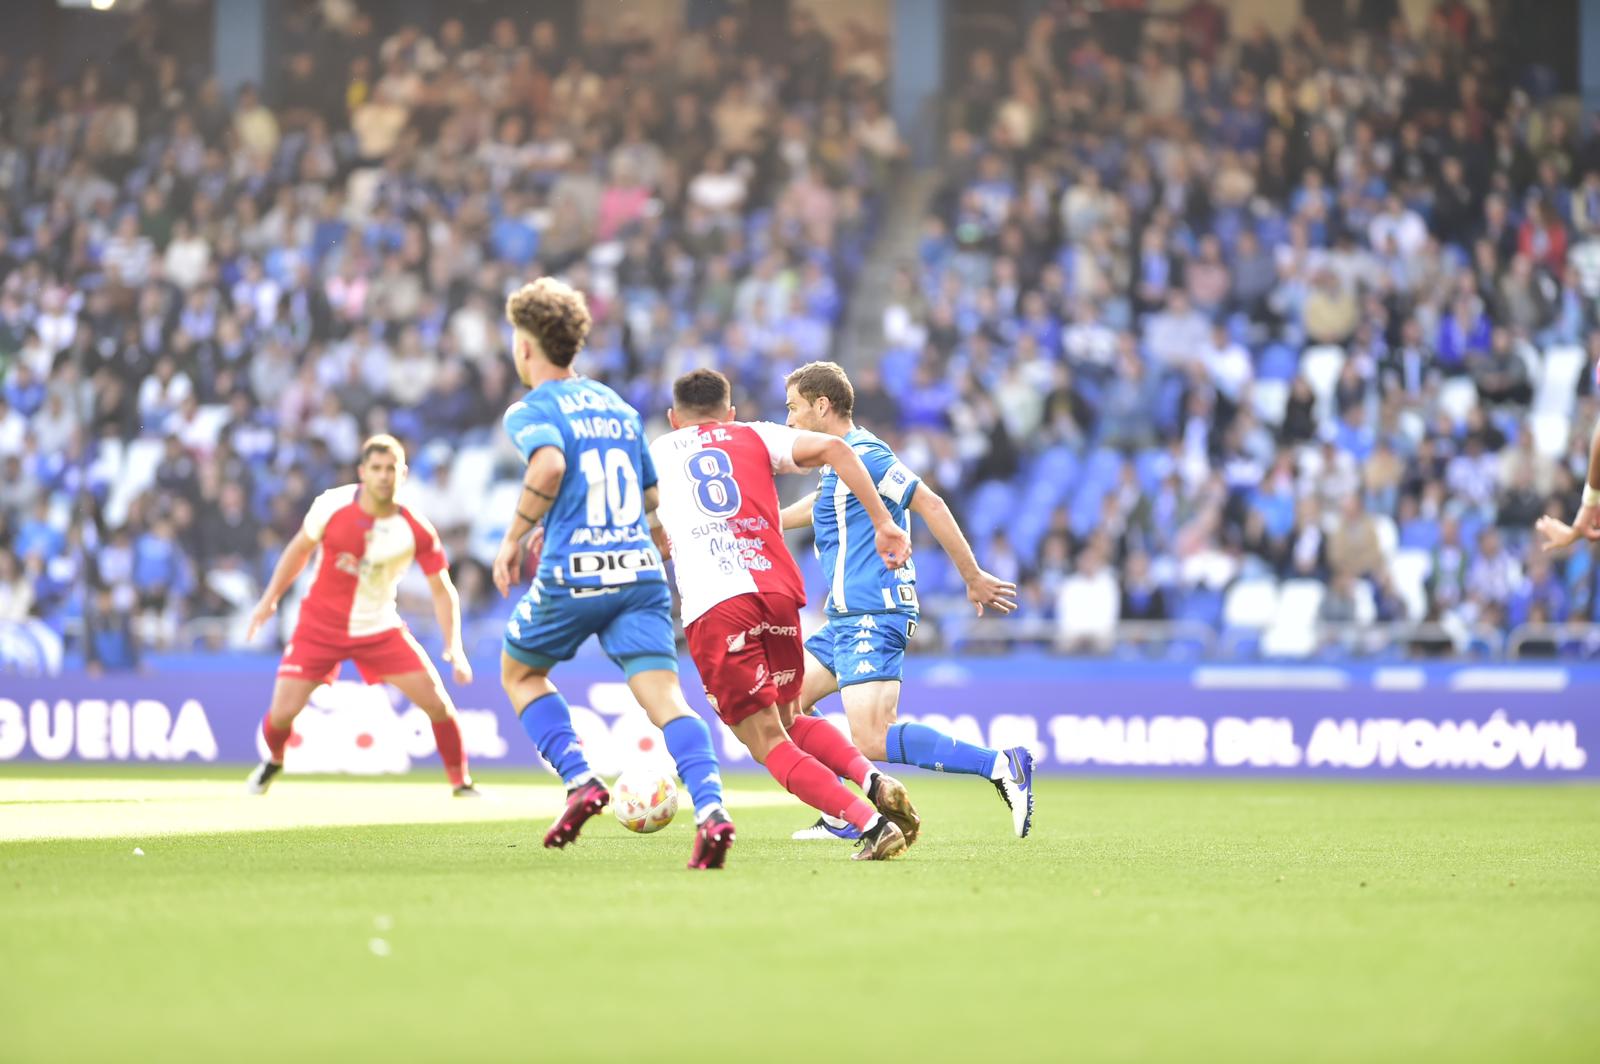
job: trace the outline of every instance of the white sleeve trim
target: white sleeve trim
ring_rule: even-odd
[[[796,463],[793,456],[794,448],[800,437],[799,431],[785,426],[770,422],[753,422],[748,425],[761,438],[767,449],[774,473],[801,473],[804,469]]]
[[[323,492],[313,501],[302,524],[302,529],[313,542],[321,542],[332,516],[355,498],[353,491],[355,485],[346,485]]]

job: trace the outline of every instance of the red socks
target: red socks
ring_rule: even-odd
[[[467,761],[457,718],[451,715],[444,720],[432,722],[432,727],[437,747],[451,786],[460,787],[467,782]]]
[[[815,757],[803,751],[790,739],[775,746],[766,758],[765,768],[784,788],[807,804],[827,815],[844,819],[861,831],[865,831],[877,815],[873,807],[861,797],[852,794],[833,772]]]
[[[457,719],[453,716],[432,725],[437,747],[451,786],[460,787],[467,782],[467,760]],[[277,729],[268,715],[263,718],[261,731],[269,751],[269,757],[272,762],[282,764],[284,757],[284,750],[293,729]]]
[[[263,717],[261,731],[269,751],[269,758],[273,763],[282,765],[284,758],[284,750],[292,732],[292,728],[279,729],[271,722],[270,713]]]
[[[797,716],[788,730],[795,744],[804,752],[811,755],[836,774],[854,782],[865,791],[873,769],[872,764],[839,729],[820,717],[810,716]]]

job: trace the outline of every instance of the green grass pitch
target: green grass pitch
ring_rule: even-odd
[[[787,834],[810,819],[799,806],[733,804],[740,836],[724,873],[687,872],[690,816],[653,837],[630,836],[607,814],[565,853],[540,849],[541,820],[0,842],[0,1061],[504,1060],[767,1061],[895,1060],[1543,1061],[1600,1059],[1600,789],[1583,786],[1375,785],[1345,782],[1053,780],[1042,783],[1034,837],[1015,840],[1005,810],[986,783],[912,773],[905,776],[926,823],[923,841],[897,863],[851,863],[845,844],[789,842]],[[774,785],[753,778],[731,781],[736,792],[767,793]]]

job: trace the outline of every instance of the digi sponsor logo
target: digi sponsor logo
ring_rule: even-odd
[[[660,566],[653,551],[639,549],[627,549],[615,551],[574,553],[568,560],[569,570],[574,577],[598,575],[602,577],[622,575],[631,576],[641,571],[655,570]]]
[[[799,626],[785,626],[775,625],[768,622],[762,622],[749,629],[748,634],[753,637],[764,634],[770,634],[779,637],[793,637],[799,634]]]

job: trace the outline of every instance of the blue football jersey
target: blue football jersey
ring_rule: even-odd
[[[666,579],[663,566],[644,519],[643,493],[657,482],[655,467],[645,443],[642,421],[637,412],[606,385],[581,377],[544,383],[507,409],[503,426],[525,461],[543,446],[560,447],[566,456],[566,470],[556,500],[546,514],[544,544],[537,580],[541,585],[585,590]]]
[[[889,571],[875,551],[875,530],[865,509],[831,467],[823,468],[813,512],[815,547],[829,590],[824,610],[831,615],[895,612],[917,616],[919,609],[915,588],[915,569],[911,562],[899,570]],[[872,433],[858,426],[843,437],[861,459],[894,520],[910,532],[909,506],[921,481],[896,458],[890,448]]]

